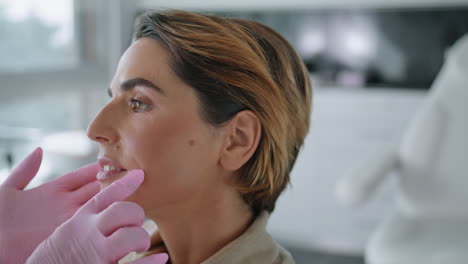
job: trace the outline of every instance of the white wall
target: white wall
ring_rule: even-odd
[[[408,123],[424,98],[426,91],[420,90],[376,89],[351,89],[335,88],[321,89],[315,88],[314,95],[311,128],[291,175],[292,186],[280,197],[275,210],[270,219],[269,228],[273,236],[285,246],[306,249],[315,249],[352,254],[361,254],[369,235],[394,208],[393,199],[395,178],[390,175],[373,198],[361,208],[346,208],[339,204],[335,196],[335,187],[337,180],[358,164],[364,163],[375,150],[398,143]]]

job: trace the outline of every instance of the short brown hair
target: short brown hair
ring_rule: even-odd
[[[235,186],[245,201],[255,213],[265,210],[272,212],[278,197],[290,181],[290,173],[309,128],[312,94],[308,71],[300,58],[288,42],[280,35],[269,27],[254,21],[201,14],[177,10],[160,11],[150,10],[139,16],[135,24],[134,40],[145,37],[156,39],[168,49],[171,55],[171,67],[179,78],[194,89],[201,103],[201,114],[208,123],[219,127],[242,110],[254,111],[261,122],[262,130],[260,142],[254,154],[242,167]]]

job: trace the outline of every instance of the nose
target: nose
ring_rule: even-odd
[[[112,104],[108,104],[99,112],[91,123],[88,127],[87,132],[87,136],[92,140],[101,144],[106,144],[110,145],[117,144],[119,139],[117,126],[119,125],[113,119],[118,116],[112,108]]]

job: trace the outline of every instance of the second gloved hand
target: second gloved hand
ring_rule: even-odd
[[[143,252],[149,248],[150,244],[149,234],[141,226],[144,220],[144,210],[133,202],[121,202],[135,191],[143,181],[143,171],[134,169],[121,179],[116,181],[95,196],[76,212],[74,216],[57,228],[53,234],[36,249],[26,263],[31,264],[86,264],[115,263],[132,251]],[[167,259],[167,254],[150,256],[136,261],[133,264],[165,263]]]
[[[10,175],[0,187],[0,263],[24,263],[38,245],[53,233],[55,229],[68,219],[84,204],[99,192],[99,184],[96,180],[96,175],[100,168],[97,162],[82,168],[29,190],[23,190],[35,176],[39,169],[42,159],[42,149],[38,148],[14,169]]]

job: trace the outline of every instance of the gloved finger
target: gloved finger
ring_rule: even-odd
[[[168,261],[168,257],[167,253],[162,253],[158,254],[155,254],[139,259],[138,260],[126,263],[127,264],[164,264]]]
[[[140,253],[145,251],[149,249],[150,245],[150,237],[148,233],[141,227],[127,227],[119,229],[107,238],[106,244],[108,245],[109,252],[111,252],[114,260],[118,260],[122,258],[131,252],[135,251]]]
[[[144,180],[144,174],[142,170],[133,170],[128,172],[124,177],[114,182],[102,191],[96,195],[83,206],[83,210],[90,210],[96,213],[100,212],[115,202],[124,200],[133,193],[134,193]]]
[[[99,192],[100,189],[99,182],[95,181],[93,181],[89,183],[78,189],[73,192],[73,197],[76,202],[80,206],[84,204]]]
[[[42,148],[38,147],[30,154],[16,167],[5,181],[3,185],[14,188],[19,190],[23,190],[29,183],[34,177],[37,173],[40,167],[42,160],[43,153]]]
[[[109,236],[115,231],[122,227],[135,226],[140,226],[143,224],[145,216],[144,211],[140,206],[135,203],[129,202],[116,202],[100,213],[97,224],[97,227],[101,232],[104,236]]]
[[[89,183],[96,180],[96,175],[101,169],[97,162],[88,165],[66,174],[54,180],[67,190],[72,191],[76,190]]]

